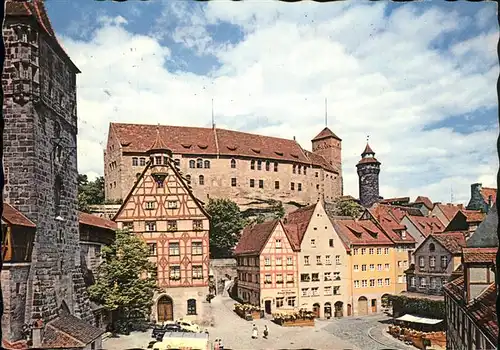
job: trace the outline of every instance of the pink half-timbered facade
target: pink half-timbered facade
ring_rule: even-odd
[[[297,239],[294,227],[285,225],[281,220],[274,220],[263,223],[247,226],[243,231],[239,242],[235,250],[235,255],[237,260],[238,280],[238,297],[245,302],[259,306],[268,314],[280,310],[297,308],[298,297],[297,292],[298,288],[297,263]]]
[[[209,272],[209,218],[200,201],[195,198],[186,180],[182,177],[171,157],[171,153],[158,137],[153,144],[149,153],[150,158],[114,219],[120,228],[126,228],[143,239],[149,246],[151,261],[157,265],[157,282],[162,291],[155,294],[152,318],[160,322],[184,317],[201,322],[204,314],[203,305],[208,292]]]

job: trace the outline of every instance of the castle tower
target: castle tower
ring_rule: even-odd
[[[32,252],[21,264],[5,262],[2,274],[2,286],[6,308],[2,323],[3,337],[9,340],[20,339],[22,325],[40,319],[45,323],[59,316],[61,311],[68,312],[92,324],[94,321],[80,266],[79,228],[77,198],[77,149],[76,76],[79,71],[58,42],[41,0],[24,1],[8,0],[3,31],[6,53],[5,66],[2,78],[4,93],[4,167],[8,175],[5,180],[4,201],[16,208],[36,225]]]
[[[379,200],[379,176],[381,163],[375,158],[375,154],[367,142],[366,147],[361,155],[361,159],[356,166],[359,179],[359,197],[361,205],[368,208]]]
[[[340,188],[339,194],[343,193],[342,160],[341,154],[342,148],[342,140],[327,127],[325,127],[317,136],[312,139],[312,151],[317,154],[323,156],[329,163],[338,173],[338,185]]]

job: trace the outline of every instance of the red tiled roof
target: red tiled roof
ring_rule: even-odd
[[[317,141],[326,138],[332,137],[340,141],[342,140],[327,127],[325,127],[319,134],[312,139],[312,141]]]
[[[156,137],[152,145],[150,146],[149,151],[165,151],[170,149],[165,145],[165,144],[160,136],[160,133],[159,126],[157,126],[156,135]]]
[[[382,207],[380,208],[384,210],[400,223],[405,216],[406,215],[419,216],[423,216],[422,212],[417,208],[411,207],[393,205],[376,203],[376,204],[372,206],[372,209],[378,207]]]
[[[337,219],[333,219],[332,222],[337,232],[341,238],[348,246],[353,245],[391,245],[392,241],[370,220]]]
[[[98,227],[111,230],[116,230],[117,226],[116,222],[107,219],[94,215],[82,212],[79,212],[79,223],[85,225]]]
[[[394,198],[389,198],[381,200],[380,203],[385,204],[390,204],[394,202],[404,202],[409,203],[410,199],[409,197],[396,197]]]
[[[296,210],[290,213],[288,213],[284,221],[287,226],[293,225],[297,226],[293,229],[296,230],[297,238],[299,245],[301,244],[306,231],[315,209],[317,204],[313,204]]]
[[[426,237],[430,234],[435,233],[443,232],[445,228],[441,221],[436,217],[415,216],[407,215],[408,218],[422,234]]]
[[[10,342],[5,339],[2,339],[2,349],[9,350],[25,350],[29,349],[29,347],[26,340],[21,340],[13,342]]]
[[[358,163],[356,164],[358,165],[372,163],[380,164],[380,162],[374,157],[368,157],[360,159]]]
[[[371,148],[368,143],[367,143],[365,148],[362,154],[360,155],[363,156],[367,154],[375,154],[375,153]]]
[[[479,248],[467,248],[463,247],[463,255],[462,259],[463,263],[483,263],[490,264],[490,263],[494,264],[496,261],[496,256],[498,249],[497,247]]]
[[[418,196],[415,201],[415,203],[421,204],[420,203],[425,205],[428,209],[432,209],[433,208],[433,204],[429,197],[423,196]]]
[[[451,221],[456,214],[459,210],[463,209],[463,205],[459,205],[447,204],[438,203],[436,204],[435,204],[443,213],[447,220]]]
[[[446,249],[453,254],[459,254],[462,252],[462,248],[466,246],[466,242],[464,234],[460,232],[446,232],[444,233],[434,233],[429,235],[437,241]]]
[[[6,221],[8,223],[12,225],[36,228],[36,225],[19,211],[16,209],[11,205],[7,203],[3,203],[3,210],[2,219]]]
[[[392,216],[390,212],[395,209],[389,206],[383,205],[377,205],[368,210],[371,214],[378,222],[381,225],[385,232],[391,240],[396,243],[415,243],[415,239],[408,233],[406,233],[406,237],[407,238],[403,239],[398,231],[406,230],[406,226],[399,223],[397,219]]]
[[[468,223],[475,223],[482,222],[486,216],[487,215],[479,210],[468,210],[462,209],[461,211],[466,217],[467,224]]]
[[[151,139],[159,126],[159,133],[165,147],[177,154],[198,155],[210,155],[241,156],[255,158],[286,161],[319,166],[325,168],[328,163],[322,156],[316,154],[310,158],[306,155],[306,151],[294,140],[259,135],[225,129],[162,125],[158,126],[150,125],[115,123],[111,123],[110,126],[123,148],[123,152],[132,152],[143,153],[148,151],[151,146]],[[329,164],[327,170],[334,171]]]
[[[326,160],[325,158],[319,155],[309,151],[305,150],[303,150],[306,156],[309,158],[312,165],[318,167],[325,169],[332,172],[338,173],[338,171],[331,166]]]
[[[238,243],[234,251],[234,255],[247,254],[259,254],[264,247],[270,236],[281,220],[275,219],[257,224],[249,225],[244,228],[242,232]]]
[[[104,331],[97,328],[72,315],[65,315],[54,320],[48,323],[46,326],[43,338],[42,345],[47,348],[81,348],[86,346],[104,334]]]
[[[498,189],[492,188],[483,187],[480,192],[486,204],[487,203],[489,202],[489,198],[491,195],[492,204],[495,204],[496,202],[497,190]]]
[[[299,225],[295,224],[288,224],[283,225],[285,232],[286,236],[287,236],[293,250],[296,251],[300,251],[300,246],[299,229]]]

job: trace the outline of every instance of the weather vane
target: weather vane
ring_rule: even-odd
[[[368,134],[366,138],[368,144],[369,142],[369,137],[370,137]]]

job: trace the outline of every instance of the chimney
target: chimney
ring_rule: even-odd
[[[293,135],[293,140],[296,141],[296,137],[294,136]]]

